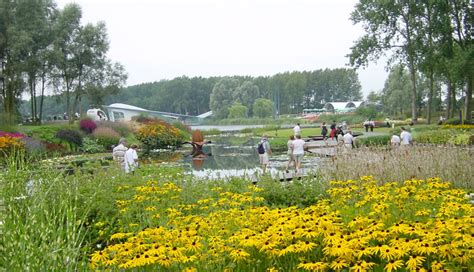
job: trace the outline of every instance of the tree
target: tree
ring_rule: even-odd
[[[236,89],[239,85],[239,81],[237,79],[229,78],[223,78],[214,85],[210,98],[210,107],[213,112],[213,115],[218,119],[223,119],[227,117],[229,113],[228,109],[233,103],[233,94]]]
[[[255,117],[264,118],[271,117],[272,115],[274,106],[272,101],[267,99],[261,98],[255,100],[253,107],[253,116]]]
[[[239,102],[249,109],[251,109],[252,106],[255,100],[255,99],[259,97],[259,88],[250,81],[244,81],[240,86],[236,88],[233,94],[233,97],[234,101]]]
[[[247,118],[248,116],[248,108],[240,103],[239,102],[235,102],[229,109],[229,113],[228,118]]]
[[[417,31],[421,28],[422,22],[417,20],[422,10],[416,1],[407,1],[403,0],[391,1],[365,0],[360,0],[350,17],[354,23],[361,23],[366,33],[363,37],[359,39],[351,49],[350,58],[351,65],[358,67],[367,65],[368,61],[377,59],[387,51],[392,51],[392,56],[388,63],[390,63],[397,59],[406,64],[409,69],[411,84],[411,105],[412,119],[415,123],[417,119],[417,88],[416,75],[418,62],[417,55]]]
[[[395,65],[391,70],[386,81],[383,89],[381,95],[382,106],[384,111],[392,115],[404,115],[410,107],[410,87],[411,89],[410,81],[410,77],[404,68],[400,65]]]

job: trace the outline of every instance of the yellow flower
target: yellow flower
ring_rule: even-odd
[[[326,270],[327,264],[323,262],[317,262],[313,263],[300,263],[297,268],[312,271],[322,271]]]
[[[330,265],[331,268],[337,270],[341,269],[345,267],[348,267],[349,264],[343,259],[340,259],[333,261]]]
[[[388,272],[394,271],[397,270],[402,267],[404,263],[403,262],[402,260],[390,260],[386,266],[385,265],[385,270]]]
[[[406,263],[407,268],[408,268],[411,270],[415,270],[422,265],[426,258],[422,256],[410,256],[408,261]]]
[[[97,251],[91,254],[91,258],[92,262],[97,263],[104,262],[108,260],[109,258],[107,254],[102,251]]]

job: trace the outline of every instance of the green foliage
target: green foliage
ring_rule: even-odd
[[[256,99],[253,105],[253,112],[254,116],[261,118],[267,118],[272,116],[274,106],[272,101],[267,99],[261,98],[257,99]]]
[[[62,141],[56,137],[56,135],[60,130],[64,129],[69,130],[73,130],[77,129],[77,127],[72,125],[42,125],[40,126],[27,126],[19,127],[18,130],[19,130],[23,133],[28,136],[42,141],[48,143],[59,143]]]
[[[327,196],[326,190],[329,186],[327,182],[322,181],[316,176],[311,177],[307,177],[300,180],[296,180],[290,183],[282,182],[275,182],[275,180],[269,179],[265,179],[258,183],[258,186],[264,190],[260,194],[265,200],[267,204],[272,207],[284,207],[293,206],[306,207],[313,204]]]
[[[471,134],[463,133],[462,134],[458,134],[451,137],[448,141],[449,144],[460,145],[472,145],[473,143],[472,141],[474,138]]]
[[[471,143],[472,134],[467,131],[455,129],[439,129],[437,130],[427,130],[423,131],[414,133],[414,140],[419,143],[440,144],[468,145],[473,143]]]
[[[229,109],[233,102],[232,94],[234,93],[236,88],[239,86],[239,82],[237,79],[229,78],[223,78],[215,85],[212,91],[210,98],[210,107],[213,112],[213,116],[218,119],[222,119],[226,118],[229,114]]]
[[[202,133],[204,135],[220,135],[222,132],[220,130],[216,129],[212,129],[208,130],[203,130]]]
[[[84,137],[82,143],[80,150],[86,153],[96,153],[103,152],[105,149],[103,145],[99,143],[99,139],[95,138],[94,138]]]
[[[355,141],[355,145],[358,147],[365,146],[383,146],[387,145],[390,141],[391,137],[390,135],[380,135],[380,136],[360,137],[356,137]]]
[[[380,117],[379,111],[377,109],[375,105],[366,105],[368,106],[363,106],[356,109],[356,115],[361,116],[367,119],[372,119],[372,120],[376,119]]]
[[[229,111],[228,118],[246,118],[248,114],[248,108],[240,103],[236,102],[230,107],[228,111]]]

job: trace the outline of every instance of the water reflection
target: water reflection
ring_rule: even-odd
[[[143,163],[158,162],[175,162],[181,164],[191,172],[198,178],[209,178],[216,179],[234,177],[247,177],[252,180],[258,179],[261,174],[263,174],[259,164],[259,160],[256,148],[259,138],[248,136],[241,137],[229,136],[220,136],[207,139],[213,141],[203,145],[202,154],[196,155],[190,145],[185,145],[181,150],[174,152],[167,151],[163,152],[159,152],[151,158],[144,160]],[[290,170],[289,174],[284,172],[287,160],[286,153],[274,153],[270,158],[270,162],[268,171],[274,177],[278,179],[285,179],[294,175],[294,170]],[[305,156],[302,162],[302,171],[301,175],[306,175],[315,170],[317,166],[321,165],[321,159],[313,156]]]

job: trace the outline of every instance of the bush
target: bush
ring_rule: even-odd
[[[56,133],[56,137],[61,140],[64,141],[70,145],[71,150],[77,150],[78,147],[81,146],[82,142],[82,136],[78,131],[74,130],[64,129],[65,130],[60,130]]]
[[[183,141],[187,138],[186,134],[177,128],[161,120],[148,121],[148,122],[137,130],[136,137],[139,141],[143,143],[143,146],[147,152],[148,151],[155,149],[174,147],[180,146]]]
[[[76,128],[75,126],[67,125],[60,125],[62,126],[54,125],[43,125],[39,126],[25,126],[21,128],[21,130],[26,136],[34,138],[43,141],[41,142],[53,143],[57,143],[57,144],[61,143],[61,138],[60,140],[57,136],[56,138],[57,133],[61,130],[75,130]]]
[[[97,153],[102,152],[104,151],[104,147],[98,142],[98,139],[86,137],[87,138],[84,138],[82,143],[81,150],[82,151],[86,153]]]
[[[80,129],[85,132],[85,133],[90,134],[97,128],[97,125],[93,120],[89,119],[82,119],[79,124]]]
[[[121,137],[126,137],[130,134],[131,130],[127,124],[119,122],[104,121],[100,121],[96,123],[100,129],[100,127],[105,127],[110,128],[119,133]]]
[[[117,145],[121,137],[120,134],[113,129],[109,127],[98,127],[92,134],[95,139],[97,139],[97,143],[103,147],[107,150],[112,150],[112,146]]]
[[[389,135],[380,135],[378,136],[365,137],[359,138],[361,137],[357,138],[356,137],[355,144],[357,147],[364,146],[382,146],[387,145],[391,138],[391,136]]]

